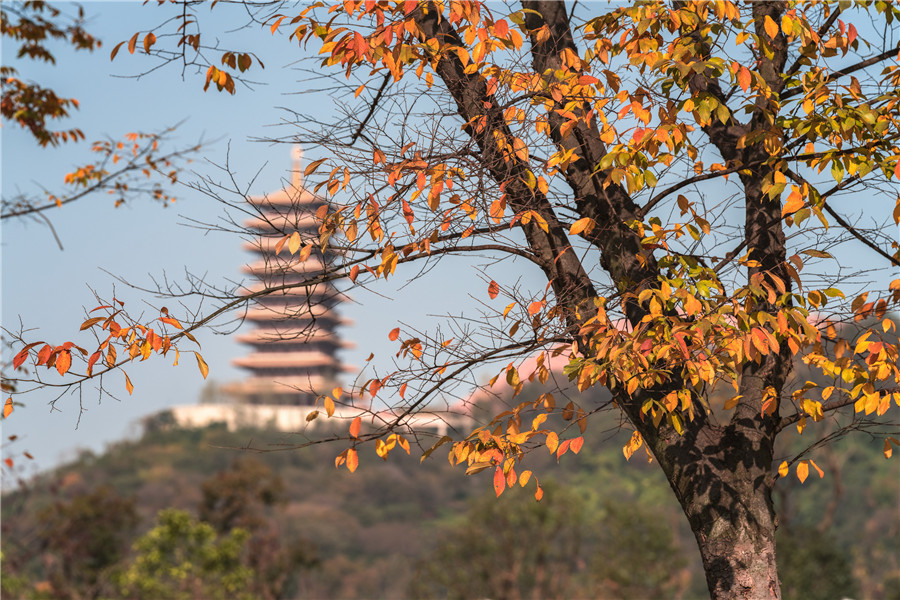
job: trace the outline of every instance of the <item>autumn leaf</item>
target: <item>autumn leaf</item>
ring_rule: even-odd
[[[207,364],[203,358],[199,353],[195,351],[194,353],[197,361],[198,367],[204,379],[206,379],[209,372],[209,368]]]
[[[349,428],[349,435],[354,438],[358,439],[361,427],[361,416],[356,416],[358,417],[354,418]]]
[[[391,330],[388,337],[390,341],[395,341],[398,339],[400,331],[399,327],[398,327]]]
[[[71,366],[71,354],[69,350],[63,350],[58,353],[55,364],[58,371],[60,375],[64,375],[68,371]]]
[[[352,449],[348,449],[346,457],[346,465],[350,473],[354,473],[358,466],[358,455],[356,450],[351,448]]]
[[[498,497],[504,492],[506,485],[506,477],[501,467],[497,466],[494,473],[493,482],[494,489],[497,497]]]
[[[291,255],[294,255],[301,248],[302,242],[301,238],[298,232],[294,231],[291,235],[288,242],[288,248]]]
[[[498,295],[500,290],[499,285],[495,280],[491,280],[489,284],[488,291],[489,297],[494,300]]]
[[[577,235],[582,233],[589,234],[596,227],[596,222],[592,218],[584,217],[574,222],[570,228],[569,235]]]
[[[326,396],[323,402],[325,407],[326,413],[328,417],[332,417],[335,412],[335,406],[334,402],[331,398]]]
[[[14,409],[14,404],[12,398],[8,397],[4,403],[3,414],[4,419],[8,418]],[[886,442],[887,445],[887,439]]]
[[[130,396],[133,392],[134,387],[128,375],[123,370],[123,374],[125,377],[125,382],[126,388]]]
[[[796,474],[800,482],[804,483],[808,476],[809,468],[806,460],[800,462],[797,466],[796,470]]]

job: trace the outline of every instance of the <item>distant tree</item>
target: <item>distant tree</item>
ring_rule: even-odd
[[[249,533],[245,563],[253,573],[253,591],[259,598],[267,600],[285,597],[285,593],[295,588],[302,570],[316,565],[318,560],[313,547],[304,540],[286,541],[281,533],[282,529],[275,520],[272,508],[285,502],[284,481],[269,466],[253,457],[241,456],[233,461],[230,467],[212,476],[201,484],[203,497],[198,510],[199,518],[213,526],[219,534],[226,534],[237,527]]]
[[[498,600],[511,600],[523,598],[607,598],[612,599],[672,597],[681,589],[679,574],[685,563],[674,544],[670,528],[656,520],[650,511],[634,505],[625,505],[604,511],[602,517],[589,511],[586,502],[575,492],[552,484],[545,486],[545,496],[540,504],[520,492],[500,501],[486,497],[474,503],[467,514],[439,535],[434,550],[420,562],[410,588],[411,595],[422,598],[492,598]]]
[[[38,516],[38,535],[44,550],[43,555],[47,578],[54,596],[60,598],[96,598],[109,594],[108,577],[127,552],[138,522],[134,498],[123,498],[110,486],[101,486],[89,492],[75,496],[69,500],[58,501],[42,510]]]
[[[134,547],[136,555],[117,578],[122,597],[144,600],[226,600],[253,599],[252,585],[253,571],[243,562],[249,533],[241,529],[234,529],[224,535],[218,535],[211,525],[194,520],[187,512],[166,508],[159,513],[157,526],[136,541]]]
[[[818,600],[826,598],[853,598],[857,596],[859,586],[852,574],[852,566],[847,552],[837,544],[830,534],[808,527],[792,527],[778,530],[778,540],[780,556],[779,573],[784,597],[799,600]]]

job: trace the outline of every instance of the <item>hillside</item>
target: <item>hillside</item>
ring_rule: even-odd
[[[101,455],[87,454],[4,495],[2,507],[3,597],[118,597],[127,571],[137,563],[134,542],[154,526],[160,509],[178,508],[211,524],[222,538],[237,526],[253,534],[242,548],[240,560],[254,572],[248,598],[463,597],[484,593],[500,597],[630,597],[654,595],[689,598],[705,596],[705,584],[693,540],[661,473],[639,453],[627,465],[620,450],[629,435],[611,422],[598,424],[579,455],[565,455],[559,465],[541,448],[526,459],[548,491],[539,505],[528,491],[493,499],[489,473],[466,477],[461,469],[451,469],[439,451],[422,466],[417,455],[393,454],[386,463],[365,447],[357,473],[334,469],[334,457],[342,448],[325,444],[303,450],[256,453],[238,449],[252,442],[257,448],[291,441],[290,436],[257,430],[230,432],[216,426],[198,430],[160,429],[145,432],[141,439],[114,444]],[[900,491],[896,465],[861,440],[842,440],[826,453],[830,471],[824,480],[809,479],[803,487],[789,478],[780,490],[785,597],[822,597],[818,591],[868,598],[889,598],[890,579],[900,576],[900,525],[896,509]],[[103,538],[104,557],[88,556],[91,536]],[[828,516],[824,532],[812,527],[820,514]],[[66,541],[74,531],[85,537],[76,547]],[[817,564],[816,575],[805,572]]]

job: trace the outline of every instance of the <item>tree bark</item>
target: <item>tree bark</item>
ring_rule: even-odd
[[[775,538],[776,520],[772,495],[773,478],[770,474],[772,459],[771,439],[732,424],[725,427],[708,426],[677,440],[660,439],[652,449],[677,496],[694,534],[700,551],[711,597],[717,599],[740,599],[781,598],[775,555]]]

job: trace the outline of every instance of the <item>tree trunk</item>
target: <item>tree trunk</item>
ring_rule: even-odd
[[[743,432],[733,425],[719,428],[707,426],[697,434],[693,442],[683,438],[667,446],[657,445],[654,449],[688,519],[700,550],[711,598],[716,599],[777,599],[781,597],[775,554],[775,535],[776,521],[772,496],[773,479],[770,473],[772,454],[768,436]]]

